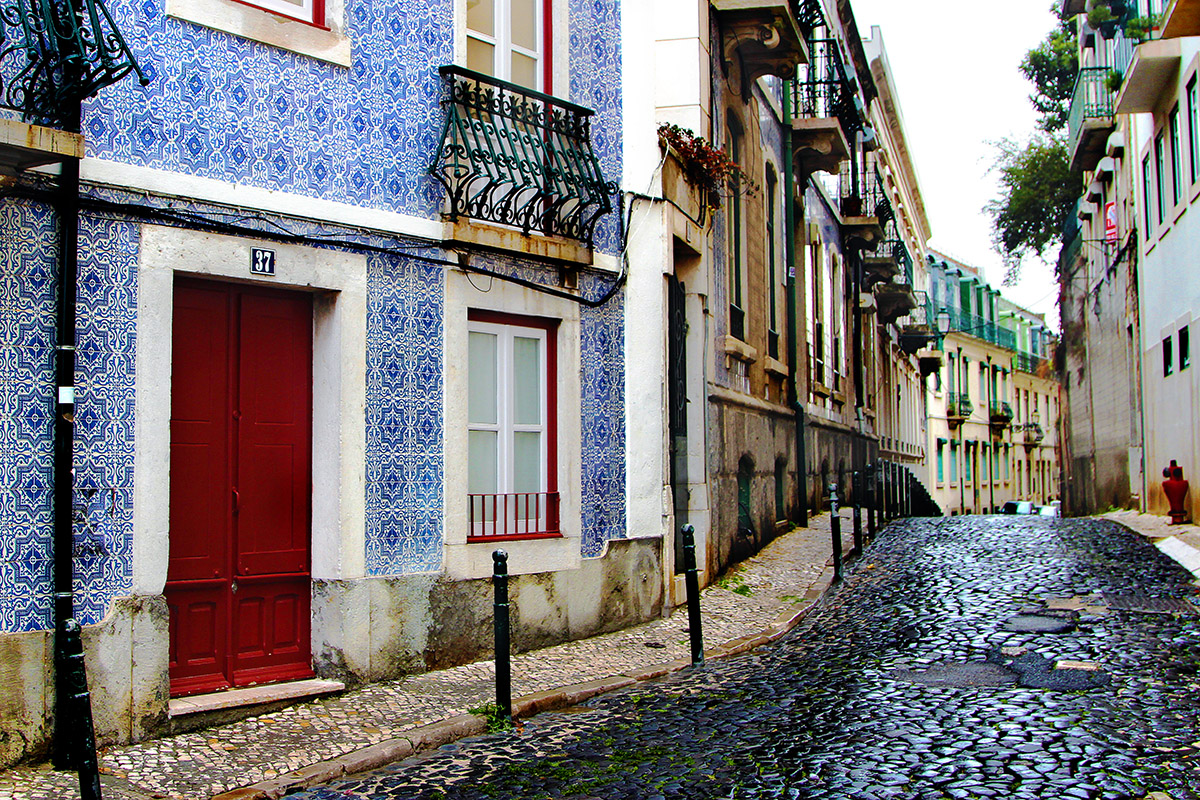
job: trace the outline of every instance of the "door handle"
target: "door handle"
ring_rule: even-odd
[[[238,590],[238,584],[236,579],[231,582],[231,593],[236,594]]]
[[[240,496],[238,490],[235,488],[232,489],[233,507],[233,513],[238,515],[240,504]]]

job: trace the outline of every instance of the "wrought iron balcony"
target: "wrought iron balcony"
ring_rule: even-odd
[[[0,4],[0,106],[20,112],[25,121],[53,127],[75,123],[73,106],[133,71],[144,85],[148,82],[102,0],[43,0],[39,2],[4,0]]]
[[[1114,100],[1107,84],[1110,70],[1106,67],[1082,67],[1077,76],[1068,119],[1070,157],[1072,170],[1091,170],[1104,155],[1104,148],[1108,137],[1114,128]]]
[[[863,125],[854,101],[854,94],[842,58],[840,47],[836,39],[814,39],[809,42],[809,62],[798,69],[795,78],[788,85],[793,111],[793,150],[800,170],[806,174],[819,171],[837,174],[843,162],[849,158],[851,147]]]
[[[79,133],[79,102],[134,71],[144,85],[148,82],[102,0],[0,0],[0,107],[19,115],[23,123],[9,117],[0,117],[0,174],[12,174],[31,167],[83,156],[83,141]]]
[[[949,393],[947,405],[947,415],[948,421],[952,424],[956,424],[970,417],[974,409],[968,395],[956,393]]]
[[[1023,425],[1023,443],[1025,447],[1031,449],[1041,443],[1044,438],[1044,432],[1041,425],[1036,422],[1030,422]]]
[[[1047,359],[1040,355],[1022,351],[1018,351],[1014,359],[1014,369],[1031,374],[1048,375],[1050,369],[1050,365]]]
[[[591,244],[596,224],[603,215],[611,211],[615,185],[605,181],[591,143],[590,124],[594,112],[589,109],[460,67],[447,66],[440,69],[446,88],[443,104],[447,111],[438,158],[429,171],[447,190],[450,220],[464,217],[551,236],[563,237]]]
[[[990,423],[993,428],[1004,428],[1009,426],[1013,419],[1014,414],[1011,406],[1008,402],[992,400],[989,405],[989,412]]]
[[[912,356],[939,338],[933,304],[925,291],[918,291],[913,293],[916,301],[915,307],[910,310],[902,325],[899,340],[901,349]]]
[[[883,188],[883,184],[873,164],[865,163],[855,170],[854,161],[843,163],[840,173],[840,207],[845,233],[850,238],[858,239],[865,247],[876,251],[883,238],[885,228],[894,218],[895,212]]]

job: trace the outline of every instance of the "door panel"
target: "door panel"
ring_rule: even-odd
[[[255,683],[310,677],[310,532],[312,303],[309,295],[239,285],[181,279],[176,282],[172,376],[170,555],[166,594],[170,612],[170,677],[173,696]]]

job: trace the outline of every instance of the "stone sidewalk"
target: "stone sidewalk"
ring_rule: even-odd
[[[486,729],[484,719],[468,712],[494,700],[494,663],[481,662],[361,688],[221,727],[100,751],[102,781],[105,800],[145,800],[152,798],[243,800],[274,798],[357,771],[373,768]],[[718,658],[742,652],[778,638],[794,627],[828,590],[833,578],[830,515],[825,513],[775,540],[757,555],[736,566],[701,595],[706,658]],[[624,630],[515,656],[512,661],[514,709],[517,716],[574,705],[597,694],[689,666],[688,614],[683,606],[666,618]],[[0,771],[0,800],[72,800],[79,797],[76,775],[35,766]],[[848,551],[853,544],[850,510],[842,509],[843,547]]]
[[[1145,514],[1130,510],[1123,510],[1101,514],[1100,518],[1114,521],[1149,539],[1165,554],[1173,559],[1191,572],[1200,581],[1200,526],[1193,524],[1170,525],[1169,517]]]

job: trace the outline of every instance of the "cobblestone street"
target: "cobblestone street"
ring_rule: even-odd
[[[1142,538],[1108,521],[1040,518],[961,517],[896,523],[850,567],[845,585],[786,639],[758,651],[600,697],[569,713],[545,714],[526,721],[521,730],[464,740],[380,771],[293,796],[298,800],[362,798],[806,798],[1139,798],[1162,791],[1175,800],[1200,796],[1200,699],[1197,695],[1200,640],[1189,575]]]

